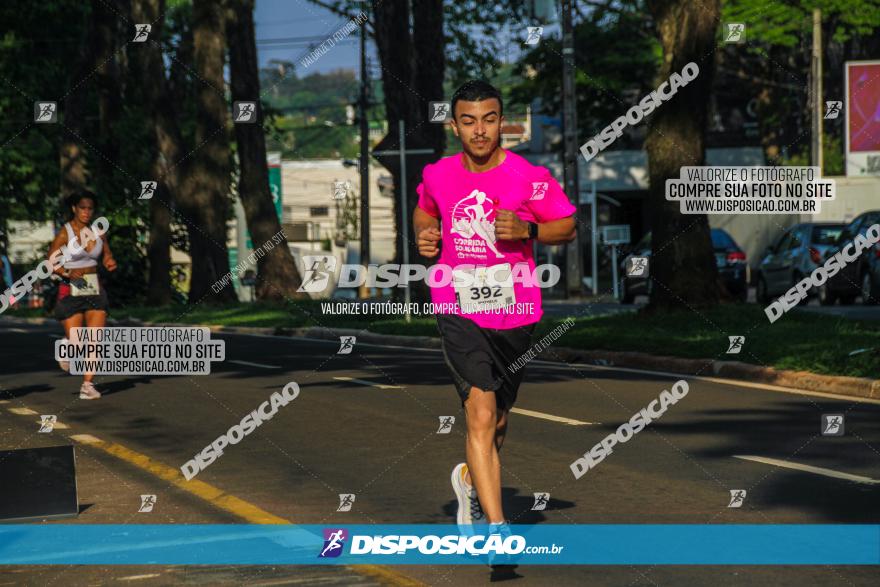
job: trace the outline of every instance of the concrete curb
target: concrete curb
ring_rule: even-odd
[[[734,361],[723,361],[708,359],[693,359],[654,355],[636,352],[584,350],[561,347],[548,347],[539,353],[538,358],[552,362],[581,363],[603,366],[662,371],[685,375],[709,376],[738,381],[747,381],[797,389],[873,399],[880,399],[880,380],[856,377],[823,375],[805,371],[781,370]],[[435,337],[379,334],[356,329],[317,327],[286,328],[246,327],[232,327],[206,324],[212,332],[301,337],[337,341],[341,335],[356,336],[359,342],[418,348],[440,349],[440,340]],[[115,320],[109,319],[110,324],[148,326],[183,326],[175,323],[148,323],[132,319]],[[3,317],[0,321],[11,319],[34,324],[57,323],[51,318],[25,318]]]
[[[708,359],[693,359],[653,355],[635,352],[597,351],[550,347],[539,354],[540,359],[572,362],[670,372],[685,375],[709,376],[738,381],[747,381],[797,389],[873,399],[880,399],[880,380],[856,377],[823,375],[805,371],[781,370],[734,361],[724,361]]]

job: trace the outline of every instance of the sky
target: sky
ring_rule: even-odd
[[[309,41],[318,45],[345,25],[348,20],[305,0],[256,0],[255,23],[259,65],[264,66],[272,59],[281,59],[296,62],[298,74],[304,73],[299,61],[310,53]],[[308,74],[317,71],[322,73],[341,68],[351,69],[359,76],[359,29],[337,44],[308,67]],[[375,49],[368,40],[367,52],[375,64]],[[286,42],[277,42],[280,38]]]
[[[359,28],[333,47],[305,69],[298,63],[311,52],[309,41],[317,46],[344,26],[349,21],[305,0],[256,0],[255,19],[258,58],[261,67],[266,66],[271,59],[282,59],[294,62],[297,66],[298,75],[302,76],[317,71],[323,73],[341,68],[352,69],[359,77]],[[515,59],[522,50],[522,41],[525,37],[525,28],[530,23],[523,23],[517,28],[512,26],[509,32],[502,32],[501,37],[508,39],[507,52],[501,60]],[[378,57],[373,43],[368,39],[367,50],[374,78],[379,77]],[[551,25],[545,27],[545,34],[556,34],[557,26]]]

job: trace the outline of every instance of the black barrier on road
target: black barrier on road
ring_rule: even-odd
[[[64,518],[77,516],[78,512],[74,449],[72,445],[0,451],[0,521],[22,521],[31,519]]]

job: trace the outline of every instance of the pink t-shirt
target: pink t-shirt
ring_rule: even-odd
[[[437,272],[431,289],[433,304],[447,308],[459,302],[457,310],[442,313],[454,313],[470,319],[483,328],[510,329],[538,322],[542,317],[540,276],[534,274],[535,265],[532,253],[532,240],[496,240],[494,234],[495,208],[513,210],[520,219],[526,222],[543,223],[568,217],[577,211],[546,167],[534,166],[522,157],[510,151],[505,151],[506,156],[501,164],[485,172],[475,173],[464,168],[463,153],[446,157],[423,168],[423,182],[416,188],[419,195],[418,206],[430,215],[440,219],[442,236],[438,263],[453,268],[454,276],[445,275],[448,284],[442,286],[444,274]],[[503,267],[489,270],[496,286],[480,288],[486,269],[499,265]],[[468,272],[473,289],[461,285],[462,272]],[[512,284],[506,278],[510,273],[513,277]],[[483,303],[495,306],[476,306]]]

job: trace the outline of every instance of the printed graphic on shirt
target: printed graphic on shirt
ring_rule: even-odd
[[[452,207],[450,233],[453,237],[453,245],[458,258],[463,259],[475,256],[487,257],[490,251],[498,258],[503,258],[504,254],[497,249],[496,244],[494,217],[494,201],[483,192],[475,188],[469,195],[460,200]]]

